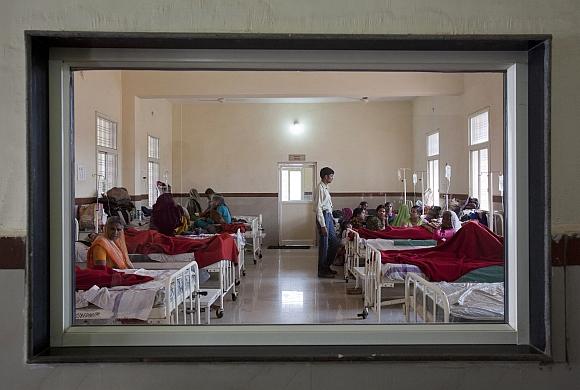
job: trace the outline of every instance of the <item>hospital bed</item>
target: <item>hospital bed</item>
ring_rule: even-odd
[[[426,248],[434,246],[416,245],[409,245],[401,246],[395,245],[395,241],[401,240],[375,239],[368,239],[365,244],[365,259],[364,270],[355,272],[362,272],[364,301],[363,312],[358,315],[366,320],[371,307],[377,314],[377,318],[380,323],[381,307],[391,305],[404,304],[405,300],[404,296],[396,297],[391,296],[387,299],[383,301],[382,292],[382,288],[391,288],[402,287],[408,274],[413,274],[424,275],[418,266],[407,264],[399,264],[389,263],[383,264],[381,260],[381,251],[392,250],[406,250]]]
[[[238,251],[238,267],[236,268],[234,262],[227,260],[221,260],[200,269],[206,271],[210,274],[216,274],[216,281],[204,285],[204,289],[209,286],[211,290],[217,289],[220,291],[219,298],[219,304],[216,310],[216,316],[219,318],[223,317],[224,311],[224,298],[231,290],[231,296],[233,301],[237,301],[238,293],[235,287],[240,284],[240,279],[241,271],[245,265],[244,258],[245,258],[244,251],[245,239],[238,229],[238,232],[231,235],[236,239],[236,243]],[[175,255],[170,255],[161,253],[144,255],[130,255],[132,262],[135,267],[162,269],[178,268],[185,262],[196,260],[193,252]],[[209,234],[204,234],[196,236],[189,236],[190,239],[203,239],[214,236]]]
[[[247,240],[251,239],[251,246],[253,257],[254,264],[257,264],[257,261],[262,258],[262,243],[265,236],[262,225],[262,214],[256,216],[233,216],[237,220],[245,220],[250,226],[251,230],[244,233]]]
[[[140,320],[152,324],[200,324],[200,303],[199,270],[196,262],[192,261],[172,270],[151,270],[139,269],[117,270],[127,273],[131,273],[153,277],[153,280],[144,283],[128,286],[102,287],[94,286],[88,290],[76,292],[75,319],[76,324],[116,324],[125,320]]]
[[[430,282],[417,274],[407,274],[405,281],[405,312],[407,323],[412,319],[417,323],[420,317],[424,323],[433,322],[462,322],[469,321],[504,322],[504,282],[488,283],[462,283]]]

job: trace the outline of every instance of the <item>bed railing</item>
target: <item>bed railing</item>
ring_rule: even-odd
[[[344,277],[346,282],[348,282],[350,275],[354,275],[354,267],[359,265],[359,249],[360,237],[358,233],[354,230],[348,228],[346,231],[346,250],[344,272]]]
[[[257,216],[233,216],[237,219],[242,219],[246,221],[251,225],[252,241],[252,249],[254,261],[254,264],[256,264],[258,260],[262,258],[262,253],[261,249],[262,245],[262,234],[263,230],[262,223],[262,213]]]
[[[165,319],[168,324],[180,324],[180,320],[184,324],[200,324],[199,279],[199,269],[197,263],[192,261],[173,273],[165,282]]]
[[[366,249],[365,269],[364,292],[364,304],[365,308],[372,308],[377,314],[379,323],[380,322],[381,300],[380,295],[380,289],[382,284],[381,265],[381,255],[380,251],[367,244]]]
[[[447,295],[434,283],[428,281],[417,274],[409,273],[405,279],[405,313],[407,322],[411,321],[411,310],[414,310],[414,321],[417,322],[419,313],[418,306],[418,294],[421,298],[420,306],[421,316],[424,322],[440,322],[438,316],[438,307],[442,313],[442,322],[449,323],[449,318],[450,308]]]

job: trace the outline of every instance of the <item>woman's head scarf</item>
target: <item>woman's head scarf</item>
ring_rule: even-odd
[[[348,221],[352,218],[353,214],[353,210],[350,208],[343,208],[342,211],[343,214],[342,219],[344,221]]]
[[[399,209],[398,213],[393,222],[391,225],[396,227],[407,226],[410,222],[410,212],[408,207],[406,204],[402,204]]]
[[[189,213],[192,217],[197,213],[201,213],[201,198],[197,190],[193,188],[189,190],[189,199],[187,205],[187,209]]]
[[[174,235],[176,229],[181,223],[181,217],[183,213],[181,206],[177,205],[170,193],[165,193],[160,195],[153,207],[152,216],[152,222],[159,232],[168,235]]]
[[[456,213],[453,211],[449,210],[451,214],[451,219],[453,228],[456,233],[459,229],[460,229],[462,225],[460,220]]]

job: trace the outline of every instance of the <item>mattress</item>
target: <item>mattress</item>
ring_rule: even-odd
[[[165,303],[166,292],[164,287],[168,279],[176,270],[156,270],[130,269],[122,272],[151,276],[154,280],[144,283],[131,286],[118,286],[109,288],[93,286],[90,290],[76,292],[75,297],[76,304],[75,317],[77,321],[136,319],[145,321],[151,318],[163,318],[166,312]],[[178,302],[184,301],[181,292],[182,278],[177,278]],[[170,289],[169,301],[174,302],[175,289]],[[185,279],[185,292],[189,296],[189,280]]]
[[[441,282],[437,284],[448,297],[450,308],[450,315],[460,320],[481,321],[504,321],[504,283],[453,283]]]
[[[384,264],[381,264],[381,271],[384,278],[389,280],[398,281],[404,281],[407,274],[412,273],[424,276],[420,268],[414,265],[406,264],[397,264],[388,263]],[[380,251],[393,250],[408,250],[432,247],[433,245],[429,246],[421,245],[412,246],[414,245],[398,246],[394,244],[396,240],[386,239],[371,239],[367,240],[360,240],[371,247]]]

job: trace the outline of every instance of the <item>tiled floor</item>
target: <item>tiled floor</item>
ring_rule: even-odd
[[[317,266],[317,249],[305,249],[264,249],[263,258],[255,266],[248,253],[246,262],[247,274],[237,288],[239,292],[238,298],[234,303],[229,293],[226,299],[224,316],[219,320],[212,312],[211,324],[377,324],[376,317],[372,311],[365,320],[356,316],[363,308],[362,295],[346,295],[346,287],[354,287],[354,280],[346,284],[342,276],[343,267],[334,267],[339,273],[335,279],[319,279],[316,274]],[[404,323],[402,305],[390,307],[383,307],[381,314],[381,323]]]

